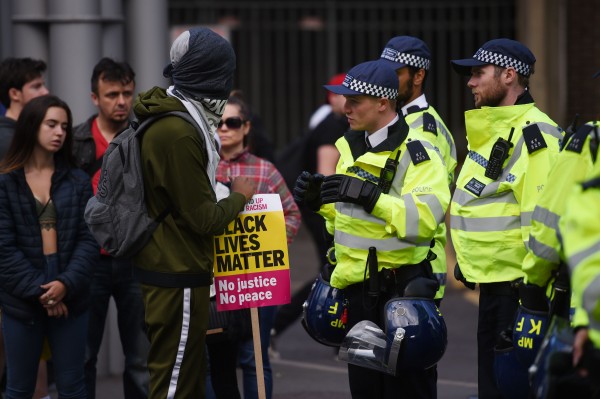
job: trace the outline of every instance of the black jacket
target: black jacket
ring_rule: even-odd
[[[39,302],[39,296],[44,292],[40,286],[45,283],[45,257],[43,253],[41,231],[37,216],[33,194],[26,181],[23,168],[0,176],[0,304],[2,311],[23,320],[29,320],[37,313],[46,312]],[[99,255],[99,246],[89,231],[83,217],[86,204],[92,193],[89,177],[81,170],[69,168],[59,164],[52,178],[51,197],[56,207],[58,244],[59,268],[57,280],[61,281],[67,287],[67,294],[63,301],[67,305],[70,315],[77,315],[89,307],[90,284]]]
[[[8,118],[4,116],[0,116],[0,160],[2,160],[8,151],[13,137],[16,123],[16,121],[12,119]]]

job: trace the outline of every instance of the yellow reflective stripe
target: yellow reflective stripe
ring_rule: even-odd
[[[456,187],[452,201],[462,206],[470,205],[475,206],[490,205],[494,205],[502,203],[511,204],[518,204],[513,191],[507,191],[496,196],[492,197],[478,197],[463,190]]]
[[[549,262],[557,264],[561,261],[558,253],[556,249],[541,242],[537,240],[534,236],[529,236],[529,248],[536,256],[545,260]]]
[[[534,210],[533,214],[532,219],[543,224],[548,227],[556,231],[558,229],[558,225],[560,217],[559,215],[547,209],[537,205]]]
[[[382,239],[360,237],[347,232],[343,232],[339,230],[335,230],[334,239],[337,244],[345,246],[354,249],[368,250],[371,247],[376,247],[378,251],[394,251],[417,247],[429,247],[429,242],[417,244],[406,242],[395,237],[391,237]]]
[[[486,232],[503,231],[513,229],[520,229],[521,225],[521,221],[520,217],[516,216],[483,217],[468,218],[451,214],[450,219],[451,229],[460,230],[468,232]]]

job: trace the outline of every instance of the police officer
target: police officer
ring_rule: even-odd
[[[600,389],[600,317],[598,310],[600,306],[600,222],[600,164],[597,163],[592,172],[594,178],[575,186],[567,202],[565,213],[560,223],[565,254],[567,258],[571,275],[572,294],[575,302],[581,304],[589,321],[589,327],[580,327],[576,329],[573,351],[573,364],[581,370],[591,384],[591,391],[597,396]]]
[[[528,81],[534,70],[535,58],[529,49],[517,41],[502,38],[488,41],[470,58],[452,61],[452,66],[458,73],[471,76],[467,84],[473,95],[476,109],[465,112],[466,132],[469,144],[469,152],[457,180],[456,189],[452,199],[450,215],[451,233],[458,260],[454,275],[468,286],[480,285],[478,332],[478,390],[480,399],[501,398],[493,376],[494,347],[500,332],[513,323],[519,297],[512,283],[523,277],[522,264],[528,243],[531,213],[546,182],[547,175],[558,153],[562,130],[546,115],[536,107],[528,88]]]
[[[457,163],[456,148],[453,137],[435,108],[429,104],[424,91],[431,65],[431,52],[425,42],[418,38],[410,36],[398,36],[389,40],[381,54],[381,60],[395,70],[399,81],[399,92],[397,102],[397,107],[404,117],[410,128],[409,139],[414,132],[419,132],[426,139],[439,149],[443,157],[448,176],[448,185],[451,186],[454,182],[454,173]],[[440,288],[436,294],[438,307],[445,292],[447,276],[446,254],[445,250],[446,240],[446,223],[440,223],[436,232],[433,251],[437,258],[431,261],[434,274],[440,283]]]
[[[383,309],[388,299],[403,295],[406,283],[421,276],[430,282],[430,299],[439,286],[432,273],[428,257],[431,242],[438,226],[443,220],[450,197],[445,169],[441,158],[428,141],[418,139],[418,133],[414,133],[413,139],[408,138],[410,130],[403,117],[396,113],[396,101],[399,84],[395,72],[380,61],[369,61],[356,66],[348,72],[342,84],[325,86],[329,91],[346,96],[344,111],[352,129],[336,142],[340,157],[335,174],[325,177],[304,172],[298,178],[294,192],[296,200],[305,203],[325,218],[327,231],[334,236],[337,265],[331,277],[331,286],[344,290],[348,303],[347,328],[350,329],[360,321],[369,320],[384,330]],[[367,368],[349,364],[348,371],[352,398],[395,398],[399,396],[414,398],[436,398],[435,369],[398,373],[394,376]],[[377,260],[367,262],[370,247]]]

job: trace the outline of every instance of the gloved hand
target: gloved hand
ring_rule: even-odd
[[[381,189],[376,185],[368,181],[364,181],[357,178],[340,174],[336,174],[325,177],[321,189],[321,201],[323,204],[337,202],[345,202],[358,204],[363,206],[366,212],[371,213],[381,193]]]
[[[454,275],[455,279],[461,282],[468,288],[472,290],[476,289],[475,288],[475,283],[470,282],[466,280],[459,267],[458,262],[455,266],[454,271]]]
[[[549,305],[544,288],[533,284],[527,284],[521,283],[519,286],[519,295],[521,302],[522,306],[527,309],[532,311],[536,311],[547,312],[549,309]]]
[[[320,197],[321,187],[324,176],[320,174],[315,174],[311,175],[308,171],[303,171],[297,178],[293,192],[293,197],[298,204],[306,204],[312,211],[318,211],[322,204]]]

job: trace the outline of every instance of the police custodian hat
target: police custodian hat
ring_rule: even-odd
[[[398,88],[399,84],[397,76],[394,70],[390,68],[379,60],[364,62],[355,66],[351,69],[347,73],[342,84],[336,85],[324,85],[324,88],[334,93],[344,95],[368,95],[381,98],[396,99],[398,95]]]
[[[493,64],[505,68],[512,67],[520,74],[527,77],[531,75],[536,60],[532,52],[520,42],[514,40],[503,38],[488,41],[470,58],[451,61],[454,70],[460,74],[465,75],[470,75],[472,67]]]
[[[406,66],[410,66],[421,69],[429,70],[431,62],[431,52],[427,45],[421,39],[410,36],[396,36],[388,41],[383,50],[380,57],[381,61],[386,63],[395,70],[402,68]]]

